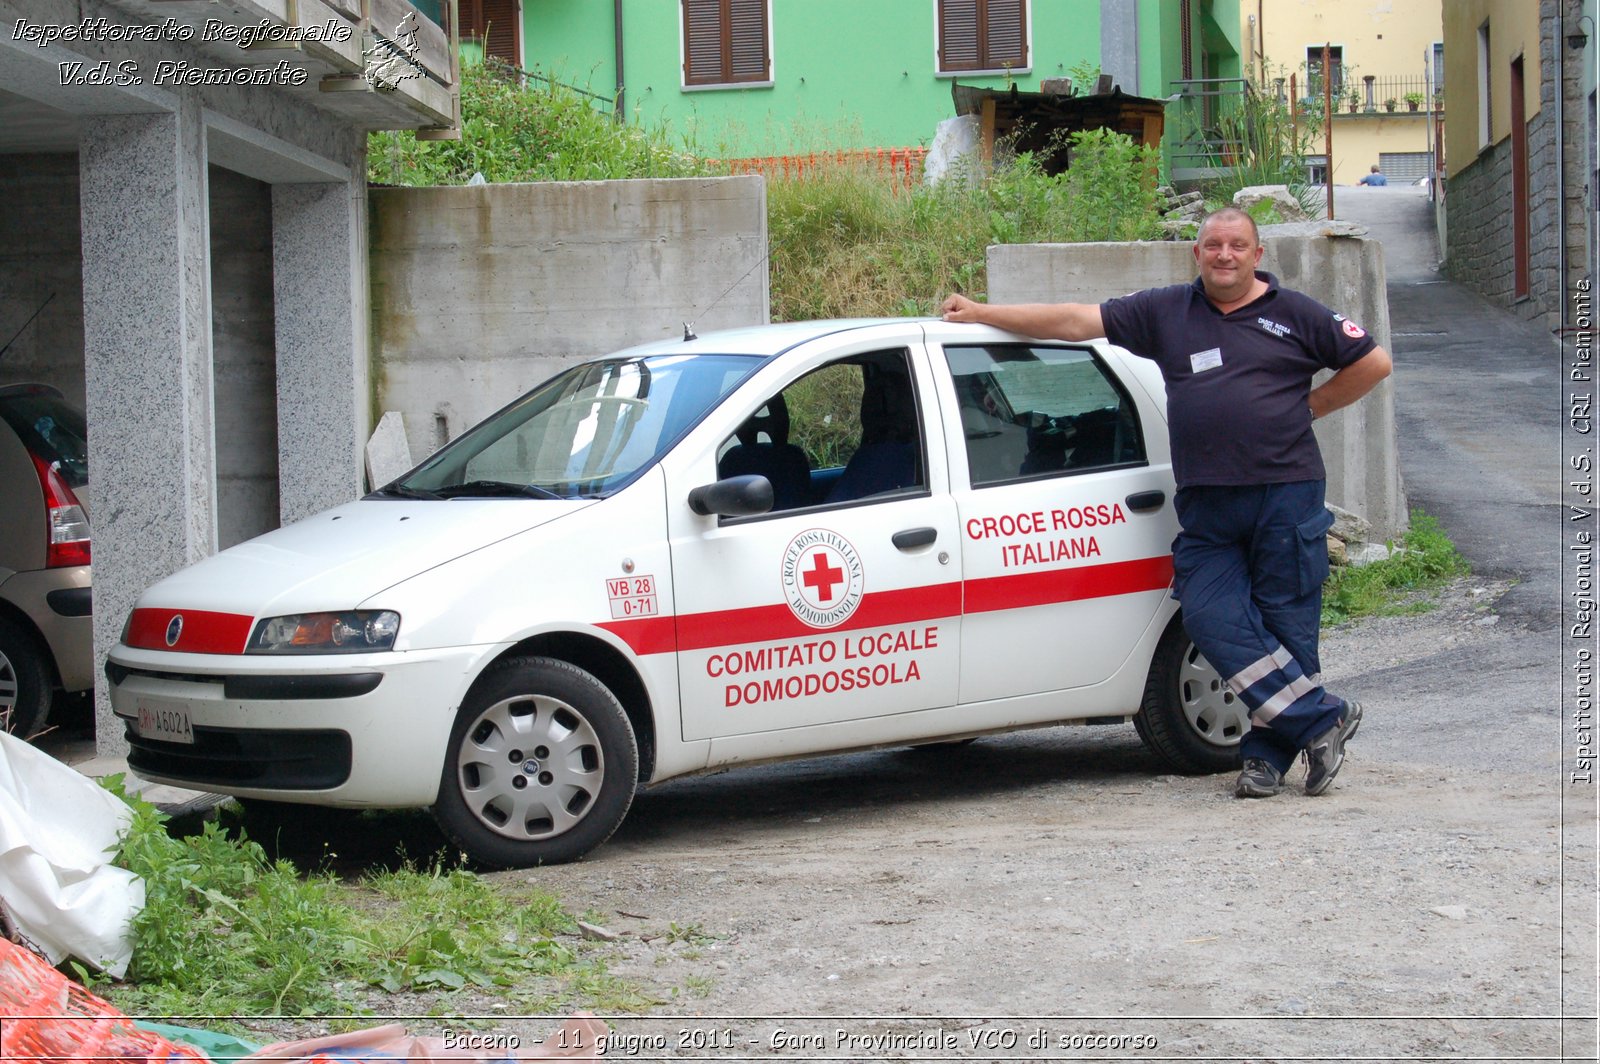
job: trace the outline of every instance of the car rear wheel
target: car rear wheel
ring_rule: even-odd
[[[1230,771],[1240,766],[1240,743],[1249,726],[1248,707],[1228,687],[1195,646],[1181,624],[1181,616],[1174,619],[1163,636],[1154,655],[1139,714],[1134,719],[1139,734],[1149,748],[1178,773],[1197,775]]]
[[[52,695],[50,669],[31,634],[8,618],[0,616],[0,724],[7,733],[26,738],[42,730],[48,717]]]
[[[501,662],[483,675],[463,703],[452,731],[434,815],[445,835],[482,865],[505,868],[567,862],[579,858],[605,841],[622,821],[632,801],[638,775],[637,743],[627,715],[613,694],[593,675],[568,663],[545,657],[524,657]]]

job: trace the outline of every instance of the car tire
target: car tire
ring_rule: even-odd
[[[1154,654],[1139,713],[1133,718],[1140,737],[1148,747],[1170,767],[1181,774],[1198,775],[1236,770],[1240,763],[1240,742],[1248,728],[1248,707],[1231,691],[1197,649],[1181,624],[1181,614],[1170,623]]]
[[[0,615],[0,721],[7,733],[26,738],[42,730],[48,718],[53,694],[50,668],[33,635],[11,619]]]
[[[477,863],[500,869],[569,862],[585,855],[608,839],[628,813],[638,779],[638,749],[631,723],[614,694],[593,675],[566,662],[544,657],[511,658],[490,668],[472,688],[459,711],[451,733],[434,814],[443,833]]]

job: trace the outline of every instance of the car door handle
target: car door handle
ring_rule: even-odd
[[[931,526],[900,531],[891,536],[894,546],[903,551],[908,551],[931,544],[937,539],[937,530]]]
[[[1125,502],[1130,510],[1141,513],[1158,511],[1165,502],[1165,493],[1161,490],[1152,490],[1132,494],[1126,497]]]

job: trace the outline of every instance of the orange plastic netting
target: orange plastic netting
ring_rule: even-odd
[[[110,1004],[61,974],[32,952],[0,937],[0,1060],[22,1062],[106,1060],[159,1062],[173,1060],[208,1061],[202,1052],[137,1028],[131,1019]]]

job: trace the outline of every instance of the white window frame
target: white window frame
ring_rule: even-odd
[[[1477,45],[1478,146],[1481,151],[1491,146],[1493,129],[1492,124],[1491,70],[1492,58],[1490,51],[1492,43],[1489,20],[1485,20],[1477,29],[1476,37]]]

